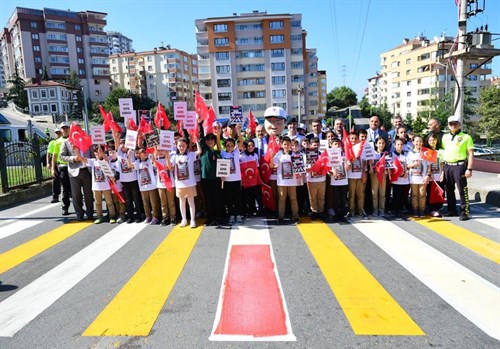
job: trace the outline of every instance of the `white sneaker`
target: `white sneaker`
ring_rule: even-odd
[[[230,224],[234,224],[235,222],[235,216],[230,216],[228,224],[229,223]]]
[[[185,220],[183,219],[180,224],[180,227],[184,227],[187,226],[187,220]]]
[[[330,216],[335,216],[335,211],[331,208],[330,207],[327,211],[327,214]]]
[[[243,223],[243,217],[239,215],[235,218],[237,218],[237,222],[239,223]]]
[[[196,228],[196,221],[195,220],[191,220],[190,223],[190,227],[192,228]]]

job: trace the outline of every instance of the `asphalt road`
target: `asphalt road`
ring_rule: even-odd
[[[498,348],[500,336],[500,209],[478,203],[472,203],[472,220],[460,223],[456,217],[440,221],[391,221],[383,219],[355,220],[346,224],[314,222],[277,226],[273,220],[252,219],[234,228],[200,227],[196,229],[138,224],[122,225],[79,223],[61,217],[58,204],[48,204],[50,197],[0,212],[0,348],[74,349],[79,348],[440,348]]]

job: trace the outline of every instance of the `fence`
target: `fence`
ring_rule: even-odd
[[[39,138],[35,135],[30,142],[4,143],[0,138],[0,175],[2,192],[6,193],[14,189],[28,186],[34,184],[41,183],[52,178],[50,169],[46,165],[47,144],[41,144]]]

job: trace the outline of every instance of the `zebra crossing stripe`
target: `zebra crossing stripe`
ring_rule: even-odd
[[[499,228],[500,230],[500,218],[496,218],[496,217],[494,218],[474,218],[474,221],[481,222],[479,223],[485,224],[498,230]]]
[[[88,222],[70,222],[72,223],[65,224],[53,230],[27,242],[16,247],[1,254],[0,255],[0,274],[1,274],[13,268],[55,245],[79,232],[92,224]],[[5,229],[9,227],[8,225]]]
[[[354,223],[353,226],[378,246],[444,300],[488,335],[496,339],[500,339],[500,289],[496,286],[420,240],[394,224],[384,220],[372,220],[370,224]]]
[[[397,335],[416,336],[425,334],[405,311],[363,265],[340,239],[334,233],[327,224],[316,221],[308,221],[307,224],[299,224],[298,229],[316,261],[344,312],[353,330],[356,335]]]
[[[26,229],[30,228],[43,222],[44,221],[38,220],[23,220],[21,221],[17,221],[5,227],[2,227],[2,231],[0,233],[0,239],[3,239],[7,237],[15,234]]]
[[[210,341],[295,341],[296,339],[292,332],[291,324],[272,249],[271,241],[267,224],[261,219],[254,218],[245,220],[245,226],[239,225],[232,227],[220,295]]]
[[[130,225],[125,224],[117,227],[62,263],[0,303],[0,337],[12,337],[20,330],[35,318],[117,251],[148,225],[141,223]]]
[[[415,219],[414,221],[427,228],[461,245],[498,264],[500,263],[500,244],[468,230],[464,228],[451,223],[445,220],[439,219],[429,219]]]
[[[159,246],[93,322],[84,332],[82,336],[148,336],[156,320],[187,261],[203,229],[203,225],[193,229],[186,227],[181,229],[178,225],[168,235]]]
[[[34,215],[38,213],[60,205],[60,203],[55,203],[51,204],[45,204],[41,207],[37,209],[26,212],[13,218],[9,218],[3,221],[0,221],[0,226],[6,225],[11,223],[16,222],[17,219],[21,219],[30,216]],[[0,219],[2,219],[5,217],[1,217]]]

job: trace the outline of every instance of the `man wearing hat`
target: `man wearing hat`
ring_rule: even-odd
[[[287,136],[292,140],[297,139],[300,145],[302,141],[302,140],[306,137],[298,133],[298,123],[296,117],[292,117],[288,119],[287,124],[288,131]]]
[[[467,178],[470,178],[472,175],[474,159],[473,142],[472,137],[461,130],[460,117],[453,115],[448,118],[448,125],[450,133],[444,135],[442,140],[444,168],[445,186],[448,205],[448,212],[445,216],[457,216],[455,190],[455,184],[459,192],[461,202],[460,205],[461,211],[459,220],[468,220],[470,211],[467,184]]]
[[[70,128],[66,122],[62,122],[58,128],[62,136],[57,138],[54,142],[53,154],[52,161],[52,177],[55,179],[57,176],[60,180],[60,184],[62,184],[62,215],[69,215],[68,209],[69,209],[71,193],[71,188],[68,170],[68,163],[60,158],[60,151],[63,144],[68,137]]]
[[[61,129],[57,127],[54,131],[56,136],[54,139],[49,142],[48,146],[46,162],[47,162],[47,168],[52,171],[52,162],[57,154],[54,149],[55,149],[55,143],[62,135]],[[55,203],[59,202],[59,196],[61,193],[61,183],[60,174],[58,170],[53,174],[52,191],[52,198],[51,203]],[[56,168],[57,170],[57,165]]]

